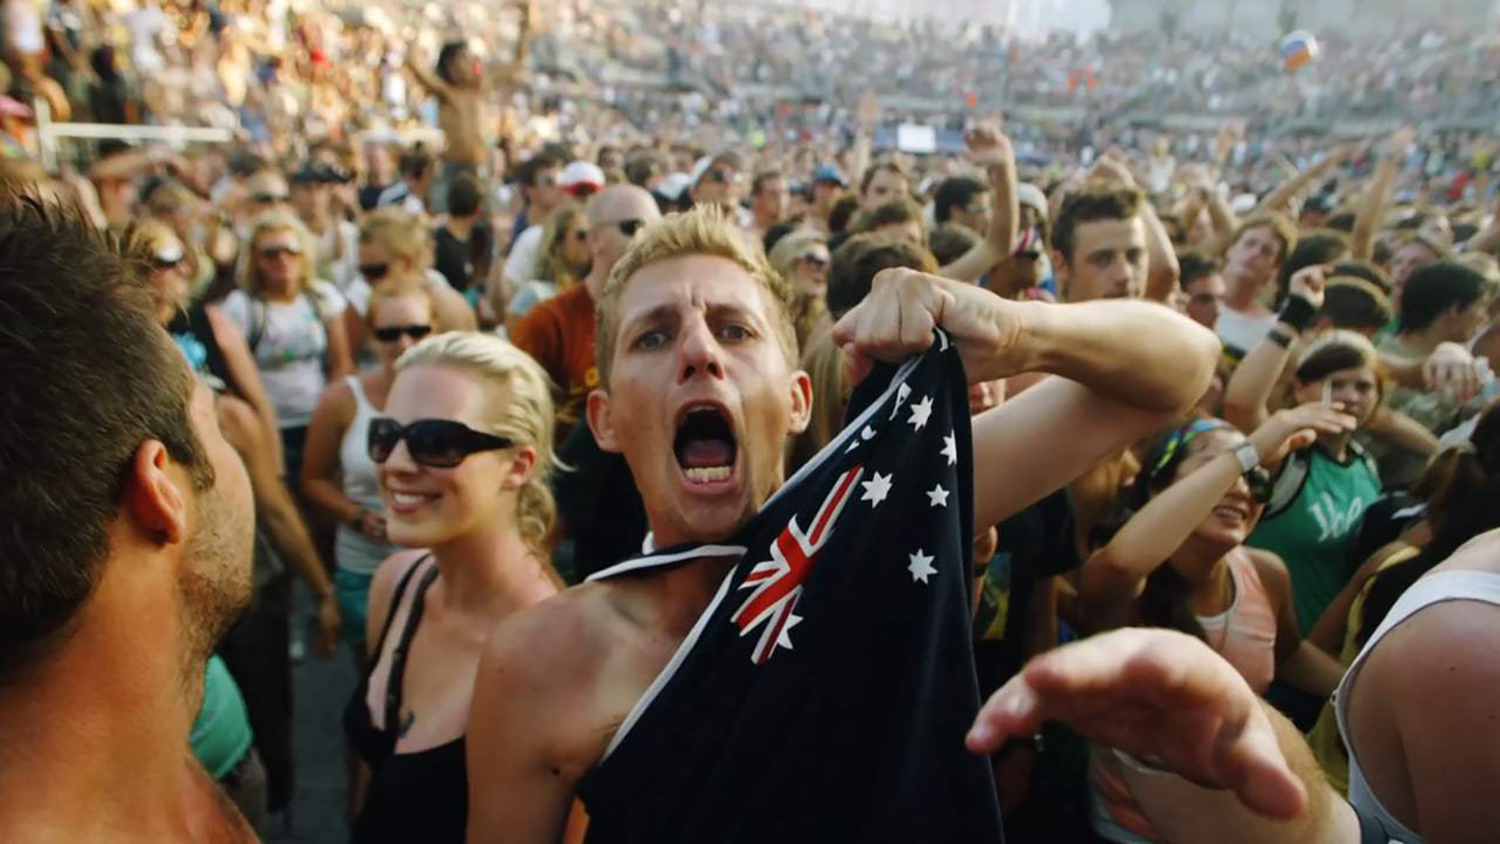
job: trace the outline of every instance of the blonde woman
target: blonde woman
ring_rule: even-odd
[[[368,457],[368,433],[371,421],[384,411],[401,355],[434,332],[433,304],[424,283],[412,280],[384,285],[373,293],[369,306],[369,329],[378,362],[329,385],[311,419],[301,480],[308,501],[339,525],[334,548],[336,567],[334,580],[341,613],[346,620],[342,630],[362,670],[364,660],[367,605],[371,580],[380,563],[397,550],[389,541],[385,508],[381,500],[376,464]]]
[[[512,329],[534,306],[555,296],[571,287],[588,274],[591,258],[587,242],[588,232],[587,217],[582,206],[570,203],[557,208],[545,221],[538,250],[539,256],[536,268],[536,278],[520,284],[512,293],[507,306],[506,328]]]
[[[410,549],[383,562],[371,586],[367,632],[369,668],[345,712],[344,725],[349,739],[369,767],[368,783],[353,828],[352,841],[464,841],[467,807],[465,732],[479,660],[489,632],[503,619],[556,593],[561,584],[548,563],[547,539],[556,515],[547,479],[552,453],[554,411],[546,376],[534,361],[504,340],[474,332],[459,332],[426,339],[400,358],[383,415],[370,422],[368,456],[377,465],[390,541]]]
[[[826,307],[825,294],[831,257],[826,239],[820,233],[809,231],[797,231],[783,237],[770,252],[769,259],[772,267],[792,284],[795,294],[792,310],[793,322],[801,348],[807,348],[811,340],[832,324]]]
[[[311,414],[328,381],[352,373],[352,361],[341,318],[346,304],[332,283],[314,278],[312,237],[297,217],[286,210],[273,210],[253,219],[238,269],[238,287],[223,301],[223,311],[244,336],[259,369],[276,415],[281,433],[287,477],[294,480],[300,473],[303,446]]]
[[[476,316],[461,293],[451,287],[443,276],[432,268],[434,256],[431,226],[424,216],[393,207],[379,209],[367,216],[361,229],[358,250],[358,276],[346,290],[349,306],[344,315],[345,330],[350,339],[350,347],[357,351],[366,348],[366,315],[372,292],[390,282],[415,279],[426,285],[433,302],[436,329],[440,331],[472,331],[478,328]]]

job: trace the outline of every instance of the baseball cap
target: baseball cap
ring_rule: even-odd
[[[656,191],[664,197],[674,202],[680,201],[684,193],[692,183],[691,176],[681,173],[673,173],[666,176],[659,184]]]
[[[825,165],[818,168],[814,175],[813,184],[824,183],[835,183],[842,187],[847,187],[848,183],[846,178],[842,172],[837,166],[831,165]]]
[[[588,162],[575,160],[567,165],[560,175],[558,184],[565,192],[575,195],[586,195],[600,190],[604,187],[605,179],[603,171],[597,166]]]
[[[1047,199],[1043,191],[1033,183],[1020,183],[1017,187],[1017,196],[1020,205],[1031,207],[1035,209],[1044,217],[1048,214],[1049,208]]]

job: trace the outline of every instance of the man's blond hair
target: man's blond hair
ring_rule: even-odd
[[[619,322],[619,301],[632,276],[649,265],[674,258],[697,255],[723,258],[739,266],[759,285],[769,301],[769,317],[789,366],[796,367],[798,359],[798,345],[791,315],[794,292],[791,284],[773,269],[764,255],[717,206],[704,205],[683,213],[671,215],[650,224],[641,231],[613,268],[596,308],[596,358],[601,384],[608,385]]]

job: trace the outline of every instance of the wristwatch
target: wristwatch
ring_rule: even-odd
[[[1256,446],[1253,442],[1246,440],[1236,447],[1233,453],[1239,464],[1244,475],[1261,466],[1261,456]]]

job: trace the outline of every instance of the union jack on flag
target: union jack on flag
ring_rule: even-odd
[[[758,626],[765,625],[751,658],[756,665],[764,664],[777,647],[792,649],[790,630],[802,619],[793,612],[802,593],[802,585],[816,561],[819,552],[833,534],[836,521],[848,502],[850,493],[863,472],[862,466],[855,466],[841,476],[814,517],[811,533],[803,531],[794,515],[770,547],[771,559],[760,563],[751,570],[739,588],[753,590],[730,619],[739,627],[741,636],[747,635]]]

